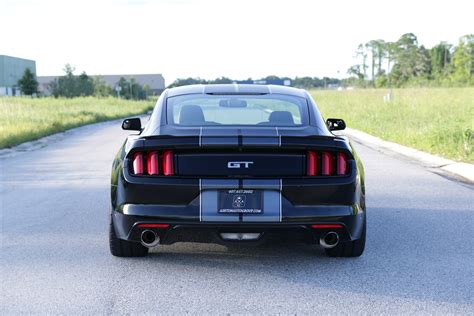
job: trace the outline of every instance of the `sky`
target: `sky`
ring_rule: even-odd
[[[396,41],[402,34],[411,32],[417,35],[420,44],[430,47],[441,41],[456,43],[462,35],[474,33],[474,1],[402,0],[393,1],[369,0],[354,1],[258,0],[219,1],[211,0],[164,0],[160,1],[142,0],[0,0],[0,54],[36,60],[37,75],[59,75],[67,62],[76,67],[76,74],[85,71],[91,75],[118,74],[162,73],[168,85],[177,78],[198,77],[209,79],[224,76],[239,80],[251,77],[257,79],[268,75],[289,76],[345,77],[348,68],[355,63],[354,52],[359,44],[374,39]]]

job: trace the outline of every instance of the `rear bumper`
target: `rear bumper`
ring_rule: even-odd
[[[365,202],[356,168],[352,164],[350,176],[327,178],[313,178],[309,177],[276,179],[204,179],[152,177],[134,177],[126,172],[117,174],[116,185],[112,185],[112,214],[116,235],[121,239],[138,242],[143,228],[138,228],[139,224],[147,223],[168,224],[168,229],[154,229],[163,244],[169,244],[182,241],[187,241],[220,243],[224,241],[219,237],[222,232],[252,232],[260,233],[263,240],[273,237],[288,239],[297,239],[312,243],[318,242],[320,235],[327,231],[323,229],[313,229],[311,225],[329,223],[342,225],[339,232],[341,241],[355,240],[360,238],[365,218]],[[250,189],[262,191],[263,213],[258,215],[218,214],[218,191],[228,189]]]
[[[335,231],[339,233],[341,241],[354,240],[360,238],[366,213],[358,207],[341,205],[323,206],[299,207],[295,210],[283,209],[282,222],[204,222],[200,220],[199,211],[193,212],[192,204],[185,207],[166,207],[159,205],[135,205],[127,204],[112,213],[113,221],[116,233],[118,237],[125,240],[139,242],[142,231],[146,229],[154,230],[160,237],[162,244],[171,244],[177,242],[194,242],[226,244],[230,242],[222,238],[222,233],[259,233],[261,237],[256,242],[263,242],[269,239],[288,240],[294,240],[309,243],[318,243],[321,235],[329,231]],[[168,228],[140,228],[139,224],[169,224]],[[340,224],[342,228],[312,228],[316,224]]]

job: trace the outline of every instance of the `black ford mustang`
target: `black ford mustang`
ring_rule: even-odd
[[[353,257],[362,255],[365,246],[366,226],[364,174],[362,164],[348,140],[330,132],[346,128],[342,119],[329,119],[325,122],[311,96],[304,90],[280,86],[230,85],[195,85],[168,89],[161,95],[147,124],[143,129],[139,118],[125,119],[122,129],[139,131],[138,135],[129,136],[119,151],[113,163],[111,189],[110,249],[114,256],[144,256],[150,247],[178,242],[246,243],[252,244],[269,239],[289,239],[320,244],[329,256]]]

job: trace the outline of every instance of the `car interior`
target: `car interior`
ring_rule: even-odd
[[[181,125],[193,126],[206,125],[221,125],[220,123],[211,121],[206,121],[202,108],[198,105],[183,105],[180,111],[178,124]],[[298,125],[294,123],[293,115],[288,111],[274,111],[269,114],[268,121],[258,122],[257,125],[282,126],[293,126]]]

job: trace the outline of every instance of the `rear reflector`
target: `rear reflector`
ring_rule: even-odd
[[[174,161],[173,163],[174,157],[173,152],[169,150],[163,152],[163,174],[166,176],[173,175],[174,173]]]
[[[312,151],[308,151],[307,154],[307,175],[310,176],[316,176],[317,172],[317,156],[316,152]]]
[[[150,151],[152,152],[148,152],[146,160],[147,162],[147,173],[150,175],[158,175],[159,173],[158,154],[158,152],[156,151]]]
[[[314,224],[310,226],[312,227],[310,228],[317,229],[331,229],[331,228],[335,229],[339,228],[343,228],[343,225],[339,224]]]
[[[138,175],[143,174],[143,153],[139,152],[133,154],[133,172]]]
[[[347,164],[346,157],[344,153],[338,153],[337,156],[337,174],[340,175],[345,175],[347,170]]]
[[[167,224],[161,224],[152,223],[148,224],[138,224],[137,227],[142,228],[154,228],[165,229],[169,227],[171,225]]]
[[[332,156],[330,152],[323,152],[322,155],[322,175],[328,176],[333,174],[333,169]]]

